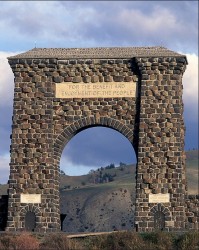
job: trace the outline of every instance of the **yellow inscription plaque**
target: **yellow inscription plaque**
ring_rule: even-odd
[[[21,194],[20,197],[20,202],[23,203],[33,203],[31,204],[36,203],[41,203],[41,194]]]
[[[161,193],[157,194],[149,194],[149,203],[165,203],[170,202],[170,194],[168,193],[164,194]]]
[[[56,83],[56,88],[55,97],[58,98],[105,98],[112,97],[110,98],[117,97],[135,97],[136,95],[136,83],[134,82],[113,82],[91,83],[72,83],[65,82],[61,83]]]

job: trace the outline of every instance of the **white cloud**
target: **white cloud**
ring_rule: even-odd
[[[189,102],[192,106],[193,103],[196,104],[198,103],[198,61],[199,59],[197,55],[195,54],[186,54],[188,62],[187,68],[184,74],[183,79],[184,90],[183,97],[184,101],[188,104]]]
[[[198,121],[198,56],[195,54],[186,54],[188,62],[187,68],[184,74],[183,79],[183,85],[184,89],[183,90],[183,94],[184,110],[185,124],[187,128],[187,132],[191,123],[195,123],[197,127]]]
[[[98,166],[92,166],[92,167],[87,165],[81,164],[77,164],[74,162],[72,162],[72,161],[68,155],[62,155],[60,163],[60,169],[64,171],[66,175],[75,176],[83,175],[88,174],[88,172],[92,169],[96,169],[100,167]]]
[[[94,46],[123,46],[158,45],[160,44],[171,47],[171,49],[189,49],[186,51],[193,51],[196,47],[198,34],[197,17],[197,13],[192,10],[196,7],[194,3],[188,4],[184,2],[173,3],[164,1],[159,2],[141,1],[141,3],[134,1],[119,1],[104,2],[80,1],[51,1],[49,2],[45,1],[41,2],[29,1],[7,1],[1,3],[0,16],[0,33],[5,34],[1,39],[0,44],[4,46],[7,44],[17,46],[34,46],[34,41],[37,40],[38,47],[77,47],[81,46],[85,47]]]
[[[6,113],[11,111],[10,110],[13,103],[14,83],[14,77],[11,69],[9,64],[8,63],[7,57],[14,55],[12,54],[16,54],[18,53],[6,52],[0,51],[0,73],[1,71],[0,78],[0,108],[1,112],[0,127],[0,135],[1,139],[0,146],[0,183],[7,183],[8,178],[9,174],[9,163],[10,159],[9,150],[9,146],[10,142],[8,142],[9,140],[10,129],[11,125],[6,119],[10,118],[10,114]],[[2,113],[2,111],[5,112],[5,113]],[[4,152],[8,152],[9,153],[4,153]]]
[[[0,155],[0,183],[2,184],[6,184],[8,180],[9,176],[9,172],[10,170],[9,165],[10,159],[10,155],[6,154],[4,155]]]
[[[152,35],[155,33],[160,31],[163,27],[167,27],[167,30],[174,29],[175,29],[177,24],[176,22],[176,18],[169,10],[165,9],[156,9],[147,15],[147,14],[138,9],[126,9],[120,12],[118,20],[120,22],[130,30],[137,33],[138,32],[145,35],[151,34]]]
[[[14,92],[14,76],[9,64],[8,63],[7,57],[11,56],[15,54],[18,54],[18,52],[12,53],[14,52],[6,52],[0,51],[0,73],[1,71],[0,78],[0,104],[1,106],[5,106],[12,105],[13,96]]]
[[[189,50],[186,51],[192,51],[192,47],[197,46],[197,38],[198,34],[197,23],[190,19],[185,21],[182,17],[184,15],[176,15],[175,10],[168,6],[163,6],[159,3],[157,3],[157,6],[153,6],[148,12],[142,8],[134,8],[133,6],[129,6],[129,8],[121,8],[121,10],[107,17],[105,15],[103,16],[104,20],[101,20],[105,28],[105,32],[109,29],[109,33],[113,36],[115,35],[120,42],[125,40],[129,43],[142,45],[146,46],[153,45],[157,46],[158,45],[169,47],[174,50],[178,49],[187,49],[189,44]],[[145,6],[150,5],[150,2],[147,2]]]

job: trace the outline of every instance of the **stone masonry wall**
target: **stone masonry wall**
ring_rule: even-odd
[[[199,195],[187,195],[186,200],[186,229],[191,230],[199,230]]]
[[[45,232],[46,231],[56,231],[60,229],[59,208],[59,170],[53,166],[53,136],[54,134],[52,120],[53,122],[53,103],[52,82],[47,80],[47,76],[42,69],[40,60],[23,60],[9,61],[15,76],[15,84],[14,95],[12,137],[9,188],[9,202],[7,230],[24,230],[24,223],[25,215],[24,211],[35,211],[37,218],[37,231]],[[20,193],[37,194],[41,194],[41,204],[28,204],[20,203]]]
[[[7,230],[23,230],[26,211],[34,211],[37,219],[35,231],[45,232],[50,231],[56,231],[60,229],[59,195],[59,163],[63,149],[69,140],[77,133],[89,127],[96,126],[106,126],[117,130],[127,137],[133,146],[138,158],[137,166],[136,205],[136,222],[140,231],[154,231],[154,224],[153,213],[157,204],[148,203],[149,193],[170,193],[170,202],[162,204],[161,208],[166,214],[166,230],[180,229],[185,227],[185,168],[183,155],[184,145],[184,125],[182,115],[182,75],[185,69],[185,58],[164,57],[160,58],[111,59],[73,60],[43,59],[13,59],[9,61],[15,76],[15,86],[11,152],[8,221]],[[137,98],[77,98],[65,99],[55,98],[55,85],[64,82],[76,83],[81,82],[88,83],[107,82],[128,82],[133,80],[137,82],[138,90]],[[20,193],[41,194],[42,200],[40,204],[26,204],[20,203]]]
[[[183,111],[182,94],[182,78],[185,68],[185,58],[137,58],[137,63],[139,67],[141,75],[141,94],[139,138],[137,180],[136,220],[138,227],[141,231],[152,231],[154,220],[152,210],[155,204],[153,203],[148,203],[148,198],[150,193],[158,194],[159,193],[170,193],[170,202],[162,204],[162,206],[169,209],[165,218],[166,230],[176,230],[184,228],[185,216],[185,188],[186,184],[185,175],[184,142],[184,124],[182,115]]]

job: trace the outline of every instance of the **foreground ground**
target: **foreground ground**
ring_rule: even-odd
[[[62,233],[41,235],[43,234],[36,234],[32,235],[27,233],[23,233],[15,235],[6,233],[0,234],[0,250],[12,250],[16,249],[25,250],[52,250],[50,249],[57,250],[136,250],[140,249],[153,250],[190,250],[199,249],[199,232],[190,232],[178,234],[174,233],[159,232],[147,233],[139,233],[127,231],[123,232],[118,232],[94,236],[90,236],[71,238],[67,235]]]

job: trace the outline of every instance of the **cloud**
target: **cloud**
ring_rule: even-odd
[[[187,68],[184,74],[183,79],[183,84],[184,88],[183,95],[184,104],[185,116],[187,120],[192,121],[198,121],[198,61],[199,59],[197,55],[195,54],[186,54],[188,62]]]
[[[2,37],[0,43],[1,47],[12,46],[18,47],[22,44],[23,48],[29,48],[34,46],[34,41],[37,40],[37,47],[84,47],[107,46],[119,46],[162,45],[170,47],[172,49],[180,49],[187,52],[192,52],[197,49],[198,28],[197,15],[197,3],[177,2],[171,2],[163,1],[159,2],[147,1],[118,1],[105,2],[93,1],[76,1],[72,2],[68,1],[45,1],[41,2],[35,1],[7,1],[1,3],[0,18],[0,32],[7,35]]]
[[[179,3],[174,4],[170,2],[157,2],[155,3],[147,1],[140,4],[136,2],[129,2],[124,4],[120,2],[108,2],[101,7],[98,4],[92,5],[93,11],[91,15],[89,15],[89,19],[83,20],[79,28],[79,32],[86,41],[90,39],[95,43],[97,41],[104,46],[108,45],[115,46],[127,45],[128,46],[139,46],[160,45],[167,46],[174,50],[181,49],[189,51],[197,48],[197,38],[198,36],[197,21],[196,17],[198,13],[191,12],[192,8],[186,5],[187,9],[185,9],[185,3]],[[176,8],[180,8],[180,13],[176,12]],[[190,17],[184,20],[184,16]]]
[[[184,87],[184,92],[183,97],[185,101],[189,101],[191,103],[196,103],[198,100],[198,61],[199,59],[197,55],[195,54],[186,54],[188,62],[187,68],[185,72],[183,77]]]
[[[93,165],[90,166],[81,164],[77,164],[68,157],[68,155],[63,155],[61,159],[61,164],[60,169],[64,171],[66,175],[74,176],[77,175],[83,175],[88,174],[88,172],[92,169],[94,170],[98,168],[97,166]]]
[[[14,52],[6,52],[0,51],[0,72],[2,72],[0,75],[0,113],[2,118],[0,120],[0,136],[1,140],[0,147],[0,155],[4,154],[9,151],[10,141],[11,128],[13,107],[14,87],[14,76],[9,64],[8,63],[7,57],[11,56],[15,54],[18,54],[18,52],[12,53]]]
[[[11,122],[12,112],[13,99],[14,89],[14,77],[11,69],[8,63],[7,57],[17,53],[7,52],[0,51],[0,73],[1,71],[0,78],[0,112],[1,116],[0,123],[0,139],[1,137],[0,146],[0,183],[7,183],[9,172],[9,166],[10,156],[9,152],[10,146]]]
[[[0,72],[2,72],[0,75],[0,93],[1,97],[0,100],[0,104],[1,106],[5,106],[12,105],[12,101],[14,94],[14,77],[11,69],[8,63],[7,57],[11,56],[17,53],[7,52],[0,51]]]
[[[4,155],[0,155],[0,183],[2,184],[6,184],[8,180],[9,174],[9,169],[10,171],[9,167],[10,155],[6,154]]]

